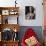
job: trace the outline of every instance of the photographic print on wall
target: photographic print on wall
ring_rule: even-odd
[[[36,17],[35,12],[35,8],[32,6],[25,6],[25,18],[29,20],[35,19],[35,15]]]

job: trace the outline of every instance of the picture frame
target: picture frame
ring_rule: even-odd
[[[28,20],[34,20],[36,15],[35,10],[36,9],[32,6],[25,6],[25,19]]]
[[[9,10],[2,10],[2,15],[9,15]]]

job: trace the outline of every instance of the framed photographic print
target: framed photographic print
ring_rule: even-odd
[[[35,12],[35,8],[32,6],[25,6],[25,18],[29,20],[31,19],[35,19],[35,15],[36,17]]]
[[[9,10],[2,10],[2,15],[9,15]]]

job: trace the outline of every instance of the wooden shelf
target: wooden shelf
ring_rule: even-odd
[[[0,27],[1,27],[1,31],[6,28],[9,28],[13,30],[13,32],[15,28],[18,32],[20,28],[19,24],[1,24]]]
[[[14,36],[16,31],[18,33],[19,29],[20,29],[20,27],[18,23],[18,17],[19,17],[19,7],[0,7],[0,17],[1,19],[0,20],[1,20],[1,24],[0,24],[0,32],[3,33],[3,31],[4,29],[8,28],[8,29],[12,29],[10,31],[14,31]],[[6,41],[4,39],[2,39],[3,37],[1,37],[0,46],[18,46],[18,43],[19,42],[17,38],[17,41],[13,41],[13,40],[15,36],[13,37],[13,39],[10,39],[9,41]],[[17,16],[17,24],[8,24],[8,19],[7,19],[7,16],[13,16],[16,17]],[[6,20],[5,20],[5,17],[6,17]],[[5,20],[4,22],[3,20]],[[17,30],[15,31],[15,29]],[[14,20],[16,22],[16,21]],[[1,35],[2,36],[2,34]],[[18,38],[17,36],[16,36]],[[11,13],[10,12],[11,12]],[[17,12],[17,13],[16,12]],[[15,13],[16,13],[16,14]],[[13,34],[12,35],[13,35]],[[16,34],[17,35],[17,34]],[[16,39],[15,39],[16,40]]]

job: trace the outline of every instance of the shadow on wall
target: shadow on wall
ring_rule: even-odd
[[[19,37],[20,43],[22,39],[26,30],[29,28],[31,28],[35,31],[40,42],[43,43],[43,33],[42,26],[21,26],[20,28]]]

